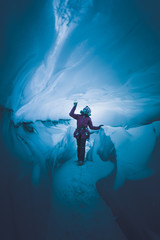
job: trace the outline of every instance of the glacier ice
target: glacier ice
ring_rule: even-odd
[[[48,240],[55,236],[63,240],[67,230],[73,237],[88,239],[88,235],[94,234],[94,238],[99,239],[99,233],[96,238],[96,233],[100,231],[105,239],[107,234],[112,239],[116,239],[116,234],[123,239],[126,239],[114,221],[114,218],[109,208],[105,205],[97,191],[97,183],[103,179],[107,178],[115,171],[114,189],[119,189],[123,188],[128,180],[134,181],[147,179],[155,174],[157,165],[152,164],[151,159],[160,131],[160,122],[156,122],[151,124],[135,128],[125,129],[121,127],[115,127],[105,126],[100,130],[92,133],[90,139],[87,143],[86,150],[86,155],[87,161],[84,166],[80,167],[75,163],[76,155],[76,143],[73,134],[74,129],[72,121],[64,120],[49,122],[39,121],[15,125],[9,117],[8,121],[9,133],[11,137],[6,135],[6,128],[2,130],[9,145],[8,139],[13,139],[10,143],[10,149],[15,151],[19,155],[20,159],[24,161],[25,165],[31,164],[31,178],[33,186],[38,189],[44,176],[48,176],[53,190],[52,195],[52,205],[50,210],[48,230]],[[90,223],[83,227],[86,231],[81,232],[79,225],[84,224],[87,218]],[[24,179],[27,173],[24,167],[18,180]],[[57,231],[52,232],[52,224],[55,224]],[[67,222],[69,223],[60,231],[59,228]],[[4,123],[7,123],[8,113]],[[69,234],[67,239],[72,239]],[[145,148],[147,151],[140,151]],[[98,219],[99,225],[96,224]]]
[[[157,239],[160,234],[157,227],[159,211],[158,204],[160,198],[158,194],[159,172],[159,154],[160,118],[159,107],[160,71],[159,16],[157,12],[159,5],[158,1],[117,0],[100,1],[50,0],[25,0],[22,2],[12,1],[9,8],[4,2],[0,8],[1,24],[0,65],[1,82],[0,95],[0,150],[1,154],[0,173],[0,185],[3,192],[1,214],[4,221],[1,232],[2,238],[11,239],[48,239],[56,237],[70,239],[77,238],[96,239],[98,232],[104,233],[104,238],[110,231],[110,239],[125,239],[125,235],[130,239]],[[81,168],[77,168],[74,163],[77,157],[76,152],[76,144],[73,134],[75,123],[68,115],[74,101],[78,101],[78,113],[86,104],[92,108],[92,119],[95,125],[104,124],[103,128],[97,132],[92,132],[90,139],[86,145],[86,164]],[[79,227],[78,216],[85,230]],[[84,226],[86,220],[88,228]],[[152,216],[152,224],[149,217]]]

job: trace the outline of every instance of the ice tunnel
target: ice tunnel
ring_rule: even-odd
[[[159,15],[160,5],[159,0],[78,0],[24,0],[0,1],[0,143],[0,185],[1,189],[0,206],[0,239],[5,240],[101,240],[155,240],[160,239],[159,223],[160,219],[160,194],[159,190],[160,176],[160,32],[160,19]],[[90,130],[90,137],[86,144],[85,164],[77,167],[77,146],[73,134],[77,122],[68,115],[74,102],[78,102],[76,113],[78,113],[87,105],[91,108],[92,112],[91,118],[95,126],[104,125],[100,130]]]

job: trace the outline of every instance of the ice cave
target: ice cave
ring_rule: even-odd
[[[1,0],[0,5],[0,134],[0,186],[1,190],[0,203],[0,240],[156,240],[160,239],[160,193],[159,189],[160,179],[160,14],[160,0],[24,0]],[[85,164],[77,167],[77,147],[73,133],[76,127],[76,122],[69,114],[74,102],[78,102],[76,111],[77,115],[85,106],[90,106],[92,113],[91,117],[95,126],[104,124],[98,131],[90,130],[90,137],[86,143]]]

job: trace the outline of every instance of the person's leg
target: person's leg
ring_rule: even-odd
[[[85,138],[81,138],[80,142],[80,146],[79,153],[80,160],[84,162],[85,154],[85,147],[86,139]]]
[[[77,151],[78,161],[80,161],[80,151],[81,139],[79,139],[81,138],[77,139]]]

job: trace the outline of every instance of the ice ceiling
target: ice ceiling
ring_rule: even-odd
[[[15,10],[16,14],[12,16],[12,24],[8,21],[13,29],[10,34],[13,40],[9,42],[11,48],[14,43],[14,48],[10,53],[7,60],[8,64],[3,71],[2,95],[1,100],[8,107],[13,109],[15,113],[14,118],[14,122],[25,121],[33,121],[39,119],[57,119],[68,118],[68,114],[74,100],[79,102],[78,111],[86,105],[90,106],[92,110],[92,117],[96,125],[100,123],[116,126],[134,126],[143,124],[159,118],[160,61],[160,52],[159,37],[155,22],[154,23],[147,11],[149,4],[144,9],[142,2],[120,0],[96,1],[91,0],[85,1],[63,0],[57,0],[53,2],[49,1],[42,3],[37,7],[30,3],[26,4],[25,9],[22,2]]]

